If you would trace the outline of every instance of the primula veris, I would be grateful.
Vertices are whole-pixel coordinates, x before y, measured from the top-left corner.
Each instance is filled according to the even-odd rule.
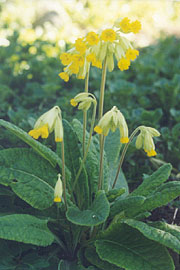
[[[29,131],[29,133],[28,134],[35,139],[38,139],[39,137],[46,138],[48,137],[50,133],[54,131],[55,137],[55,141],[58,142],[62,142],[63,140],[63,129],[61,112],[60,108],[58,106],[54,106],[53,108],[45,113],[39,117],[34,126],[34,129]]]
[[[61,175],[59,173],[58,175],[58,179],[55,186],[54,191],[54,202],[60,202],[62,201],[63,187],[61,179]]]
[[[153,137],[161,136],[160,135],[160,134],[156,129],[149,127],[143,126],[141,126],[139,127],[140,133],[137,137],[136,142],[136,148],[138,149],[143,148],[145,152],[146,152],[148,157],[155,156],[157,154],[155,150],[155,146],[154,144]]]
[[[114,106],[111,110],[105,113],[99,121],[97,126],[95,126],[94,131],[98,133],[98,134],[102,134],[105,136],[107,136],[109,132],[110,128],[113,133],[118,127],[120,131],[120,142],[123,143],[127,143],[129,142],[128,133],[128,127],[124,117],[122,113],[118,110],[116,106]]]
[[[74,98],[70,100],[71,105],[75,107],[79,104],[78,109],[80,110],[87,111],[90,107],[92,103],[96,103],[96,99],[95,98],[92,94],[85,92],[81,93],[80,93],[74,97]]]
[[[63,72],[59,73],[59,75],[66,83],[72,74],[75,74],[78,79],[85,79],[87,73],[88,73],[90,66],[93,66],[102,69],[105,58],[107,62],[107,68],[109,72],[112,72],[114,68],[114,57],[116,58],[118,65],[119,69],[122,71],[129,69],[132,60],[133,62],[139,54],[139,51],[134,49],[130,41],[121,33],[128,33],[132,32],[137,34],[141,28],[141,24],[138,20],[131,22],[126,16],[125,18],[116,22],[113,28],[104,29],[98,33],[98,34],[92,31],[87,34],[86,37],[77,39],[72,49],[67,52],[63,53],[60,57],[62,64],[66,66]]]

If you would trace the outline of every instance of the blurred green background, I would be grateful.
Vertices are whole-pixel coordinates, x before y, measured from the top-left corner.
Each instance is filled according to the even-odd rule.
[[[142,30],[136,36],[132,36],[133,44],[140,49],[140,57],[133,63],[128,71],[121,71],[117,69],[107,75],[105,99],[105,112],[115,104],[125,115],[131,132],[139,125],[151,126],[159,130],[162,135],[156,141],[158,156],[154,158],[147,158],[143,151],[137,151],[133,143],[129,149],[123,168],[128,180],[136,185],[144,173],[149,173],[164,162],[171,162],[174,168],[172,177],[178,178],[180,167],[180,56],[180,2],[168,0],[141,1],[121,0],[98,0],[55,0],[51,1],[45,0],[0,0],[0,117],[13,123],[27,131],[31,129],[38,116],[55,105],[59,105],[63,113],[63,117],[71,121],[73,116],[82,119],[81,113],[69,105],[69,100],[77,93],[83,91],[84,82],[72,77],[68,83],[63,82],[57,75],[62,69],[59,57],[62,52],[69,48],[76,38],[84,36],[88,31],[94,31],[106,27],[111,27],[116,19],[126,16],[133,20],[139,19],[142,24]],[[0,149],[24,145],[19,140],[11,136],[8,131],[1,129],[0,136]],[[101,71],[92,67],[90,77],[90,89],[98,98],[100,83]],[[51,137],[45,143],[50,146]]]

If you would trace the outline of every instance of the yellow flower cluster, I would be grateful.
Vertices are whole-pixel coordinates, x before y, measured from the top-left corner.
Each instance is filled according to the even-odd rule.
[[[114,55],[118,63],[118,66],[121,71],[126,70],[129,68],[131,61],[134,61],[139,54],[139,51],[134,49],[130,42],[126,37],[122,36],[122,32],[127,33],[131,32],[138,33],[141,28],[141,24],[138,20],[131,23],[128,18],[125,18],[116,24],[114,29],[109,28],[102,31],[98,34],[94,32],[89,32],[86,36],[82,38],[78,38],[75,42],[73,48],[68,51],[61,54],[60,59],[63,65],[66,66],[63,71],[59,75],[65,82],[69,81],[69,77],[74,73],[78,79],[84,79],[91,65],[101,69],[105,58],[107,62],[107,67],[110,73],[114,68]]]
[[[124,19],[119,22],[119,26],[121,31],[125,33],[129,33],[132,32],[136,34],[137,33],[141,30],[141,24],[138,20],[131,22],[130,21],[126,16]],[[117,26],[118,28],[118,25]]]

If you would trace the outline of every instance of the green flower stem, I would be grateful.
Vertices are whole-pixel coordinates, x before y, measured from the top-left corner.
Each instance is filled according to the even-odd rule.
[[[107,58],[105,58],[102,71],[101,83],[100,90],[99,108],[98,120],[100,120],[101,116],[102,118],[103,112],[104,96],[105,86],[106,79],[107,63]]]
[[[66,186],[65,171],[65,165],[64,150],[64,141],[62,141],[61,144],[61,151],[62,167],[62,173],[63,189],[63,194],[64,198],[65,208],[67,211],[67,205],[66,190]]]
[[[85,136],[86,132],[87,118],[87,111],[84,111],[83,114],[83,157],[85,154]],[[86,75],[85,82],[85,92],[88,92],[89,76],[89,69]]]
[[[103,187],[103,155],[104,147],[105,137],[104,135],[100,135],[100,166],[99,175],[98,190],[101,190]]]
[[[119,174],[124,160],[125,155],[127,151],[129,145],[133,139],[135,135],[136,135],[139,130],[139,127],[135,129],[129,138],[129,142],[124,146],[121,156],[119,163],[119,164],[115,178],[114,183],[113,181],[112,189],[115,187],[118,177]]]
[[[82,170],[84,164],[88,153],[89,148],[91,141],[94,125],[95,121],[96,111],[97,103],[95,99],[94,101],[94,105],[92,118],[90,132],[88,141],[85,153],[79,169],[74,182],[71,193],[72,194],[76,185],[78,181],[78,179]]]

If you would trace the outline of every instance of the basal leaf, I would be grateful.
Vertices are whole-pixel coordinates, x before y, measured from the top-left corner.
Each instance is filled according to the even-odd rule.
[[[151,175],[145,178],[141,185],[137,188],[131,193],[131,196],[138,195],[146,196],[152,194],[152,192],[154,192],[158,186],[159,186],[168,179],[171,172],[172,167],[171,164],[166,164],[162,166],[156,171]]]
[[[131,211],[131,209],[138,209],[139,206],[142,205],[146,198],[142,196],[134,196],[132,197],[127,197],[123,199],[120,199],[116,201],[115,202],[112,206],[110,212],[110,216],[113,217],[121,212],[126,210],[127,212],[127,213]]]
[[[90,208],[82,211],[78,209],[80,208],[74,207],[69,207],[67,212],[66,215],[68,220],[75,224],[83,226],[95,226],[100,224],[104,222],[107,218],[108,217],[110,208],[109,203],[104,192],[105,191],[99,191],[97,194],[97,195]]]
[[[172,181],[174,182],[169,182],[161,185],[155,192],[156,193],[152,193],[152,195],[147,197],[143,204],[136,212],[142,212],[151,211],[158,207],[165,205],[171,201],[176,198],[180,195],[180,183],[176,181]]]
[[[95,242],[96,250],[98,254],[101,259],[117,266],[123,268],[127,270],[155,270],[174,270],[174,265],[172,259],[169,254],[165,247],[164,247],[158,243],[148,239],[141,234],[138,230],[132,228],[125,224],[116,223],[100,235],[100,239]]]
[[[12,214],[14,215],[9,215],[1,217],[0,218],[0,238],[6,239],[9,240],[15,240],[15,241],[27,243],[40,246],[47,246],[51,244],[54,240],[54,236],[53,235],[49,230],[47,226],[47,220],[45,220],[39,219],[33,216],[24,214]]]
[[[89,262],[103,270],[122,270],[122,268],[120,268],[113,264],[109,263],[106,261],[101,260],[96,252],[97,251],[93,248],[87,248],[85,251],[85,255]]]
[[[35,153],[32,149],[20,148],[20,149],[16,148],[12,149],[0,150],[0,183],[6,186],[10,186],[15,193],[22,199],[28,203],[32,206],[38,209],[44,209],[49,207],[53,204],[54,188],[55,184],[57,180],[57,172],[50,164],[50,163],[43,159]]]
[[[147,224],[143,222],[131,219],[128,219],[123,222],[125,223],[141,232],[144,236],[165,246],[172,249],[176,252],[180,253],[180,239],[177,238],[169,232],[166,231],[162,229],[152,227]],[[180,231],[179,229],[179,233],[180,235]]]
[[[44,145],[34,139],[30,136],[24,131],[18,127],[4,120],[0,119],[0,126],[3,126],[19,138],[29,145],[37,152],[43,157],[46,159],[54,166],[57,164],[62,168],[62,163],[60,158],[50,149]]]
[[[72,187],[77,174],[80,167],[81,161],[82,163],[82,158],[80,150],[78,145],[79,143],[78,138],[71,124],[65,120],[63,122],[64,130],[64,134],[65,154],[65,159],[66,165],[70,171],[71,173],[71,178],[72,182],[70,183],[69,184],[69,189],[73,188]],[[83,209],[88,207],[89,203],[89,193],[88,178],[86,170],[84,165],[80,175],[77,183],[75,187],[75,192],[78,203],[78,206]]]

